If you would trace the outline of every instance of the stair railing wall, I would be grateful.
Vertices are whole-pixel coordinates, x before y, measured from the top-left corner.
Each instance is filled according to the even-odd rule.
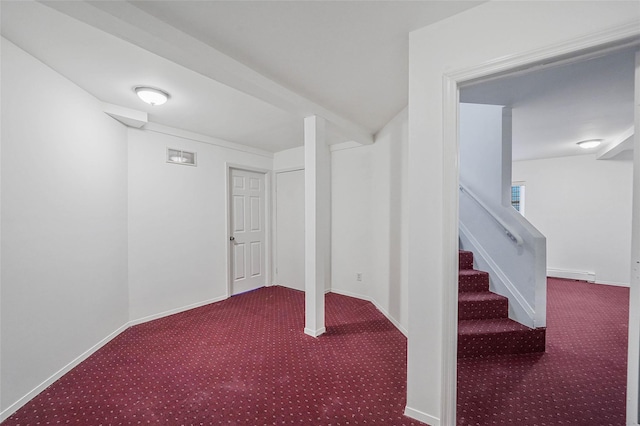
[[[540,232],[511,206],[512,128],[512,112],[510,108],[494,105],[460,103],[460,179],[461,189],[459,193],[460,245],[462,249],[474,252],[475,268],[489,272],[490,278],[490,290],[509,299],[509,318],[533,328],[546,326],[546,239]]]
[[[509,318],[533,328],[546,326],[546,238],[512,207],[499,206],[488,209],[476,202],[471,191],[460,190],[460,244],[462,249],[474,252],[475,268],[489,272],[491,291],[509,298]],[[516,236],[522,243],[509,236],[508,232]],[[510,230],[505,232],[505,225]]]

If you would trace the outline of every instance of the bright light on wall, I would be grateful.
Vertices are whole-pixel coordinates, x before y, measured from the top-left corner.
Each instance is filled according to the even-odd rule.
[[[162,90],[149,87],[139,86],[134,88],[134,90],[140,99],[149,104],[153,106],[163,105],[170,97],[168,93]]]
[[[594,139],[592,140],[587,140],[579,142],[577,144],[580,148],[587,149],[591,149],[596,147],[600,145],[601,144],[601,140]]]

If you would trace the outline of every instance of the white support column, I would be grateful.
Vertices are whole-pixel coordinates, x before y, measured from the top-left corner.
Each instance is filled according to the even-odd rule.
[[[330,151],[325,139],[326,129],[326,123],[323,118],[316,116],[304,118],[305,174],[305,325],[304,333],[316,338],[325,332],[325,290],[330,279],[330,230],[331,200],[331,166]]]

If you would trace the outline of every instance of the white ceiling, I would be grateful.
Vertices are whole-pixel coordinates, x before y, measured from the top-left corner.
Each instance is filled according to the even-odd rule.
[[[59,1],[53,2],[2,2],[2,35],[104,102],[148,112],[152,122],[227,140],[273,152],[302,145],[302,117],[312,114],[322,115],[333,124],[330,143],[354,139],[366,142],[407,104],[408,68],[408,33],[476,5],[481,2],[363,1],[313,2],[215,1],[190,1],[96,2]],[[162,107],[150,107],[141,103],[130,90],[137,85],[151,85],[168,91],[173,98]]]
[[[363,126],[372,133],[377,131],[407,105],[408,81],[408,33],[467,9],[479,2],[461,1],[213,1],[206,2],[134,1],[135,6],[232,57],[300,94]]]
[[[576,145],[579,141],[591,139],[603,139],[603,146],[612,143],[616,143],[621,135],[627,134],[634,124],[634,90],[635,48],[625,49],[598,57],[562,65],[548,67],[463,88],[460,97],[463,102],[512,106],[513,122],[513,160],[519,160],[577,155],[600,152],[601,148],[590,151],[583,150]]]
[[[322,115],[331,122],[329,144],[350,140],[370,144],[374,134],[408,104],[408,33],[482,3],[477,1],[101,1],[93,2],[67,1],[37,2],[1,2],[2,35],[106,103],[149,112],[149,121],[273,152],[302,145],[302,118],[312,114]],[[633,51],[627,50],[600,58],[521,74],[465,88],[461,93],[464,102],[489,103],[512,106],[514,119],[514,160],[581,154],[575,144],[579,140],[595,138],[614,141],[633,126]],[[131,87],[138,85],[158,86],[171,93],[171,101],[161,107],[149,107],[136,98]]]

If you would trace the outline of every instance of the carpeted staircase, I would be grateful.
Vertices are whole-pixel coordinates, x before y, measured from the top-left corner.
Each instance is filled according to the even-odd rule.
[[[541,352],[545,352],[545,328],[532,329],[508,318],[508,299],[504,297],[489,291],[489,273],[473,269],[473,252],[460,250],[459,255],[458,335],[458,357],[484,356],[488,355]]]

